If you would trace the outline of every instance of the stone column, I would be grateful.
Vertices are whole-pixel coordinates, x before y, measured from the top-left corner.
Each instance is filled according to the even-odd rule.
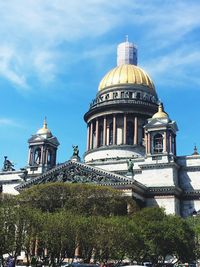
[[[45,164],[46,156],[46,147],[44,144],[43,149],[41,155],[41,163]]]
[[[103,123],[103,145],[104,147],[107,143],[107,139],[106,141],[107,137],[107,126],[106,128],[107,124],[107,120],[105,115]]]
[[[41,164],[45,163],[43,162],[44,152],[44,147],[42,145],[41,150],[41,155],[40,160],[40,164]]]
[[[127,142],[126,138],[127,134],[127,117],[125,113],[124,115],[124,123],[123,136],[123,143],[126,144]]]
[[[45,162],[43,163],[47,164],[48,163],[48,159],[49,149],[47,147],[46,152]]]
[[[172,153],[172,133],[170,131],[169,140],[169,152]]]
[[[99,139],[99,121],[97,117],[96,122],[96,142],[95,147],[97,148],[98,147]]]
[[[90,148],[90,126],[88,122],[87,133],[87,152]]]
[[[31,163],[31,148],[29,146],[28,159],[28,165],[31,165],[32,161]]]
[[[134,145],[137,145],[138,143],[138,119],[139,118],[135,117],[134,122]]]
[[[117,115],[113,114],[113,145],[117,144],[116,143],[116,116]]]
[[[174,155],[176,155],[176,136],[174,136]]]
[[[165,130],[164,134],[163,145],[163,152],[167,152],[167,134]]]
[[[91,120],[90,127],[90,149],[94,148],[93,147],[93,123]]]
[[[146,154],[149,154],[148,147],[148,136],[146,132],[145,135],[145,146]]]
[[[107,136],[106,137],[106,145],[109,145],[109,138],[110,132],[109,123],[106,128],[106,132]]]
[[[147,136],[148,142],[148,154],[152,153],[151,152],[151,140],[150,133],[148,133],[148,138]]]

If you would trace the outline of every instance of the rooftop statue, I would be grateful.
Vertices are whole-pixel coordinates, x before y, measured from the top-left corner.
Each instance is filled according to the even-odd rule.
[[[79,152],[78,145],[74,145],[72,146],[73,148],[73,156],[79,157]]]
[[[21,168],[20,170],[23,172],[20,176],[26,183],[28,172],[26,168]]]
[[[127,162],[128,172],[133,174],[133,173],[134,161],[133,163],[132,159],[129,159]]]
[[[7,159],[7,156],[4,156],[4,161],[2,171],[6,171],[4,172],[9,171],[13,171],[16,169],[12,168],[15,166],[14,165],[11,161]]]

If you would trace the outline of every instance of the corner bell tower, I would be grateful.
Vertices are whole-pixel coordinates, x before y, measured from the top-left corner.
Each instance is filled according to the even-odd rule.
[[[147,158],[151,158],[153,160],[162,160],[166,159],[168,161],[173,161],[175,156],[176,156],[176,132],[179,130],[175,121],[171,121],[168,115],[164,110],[163,105],[161,102],[158,107],[158,112],[153,115],[152,118],[148,119],[148,123],[144,126],[145,132],[145,149]]]
[[[56,165],[56,160],[57,148],[59,145],[57,138],[53,136],[51,132],[47,127],[46,117],[45,119],[42,128],[38,130],[36,134],[32,135],[32,137],[28,140],[29,146],[28,165],[27,167],[28,175],[36,175],[41,174],[46,171],[52,168]]]

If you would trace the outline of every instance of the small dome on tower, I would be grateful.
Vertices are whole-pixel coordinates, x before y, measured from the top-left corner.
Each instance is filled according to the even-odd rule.
[[[37,131],[37,134],[40,135],[46,135],[46,137],[52,137],[52,133],[51,132],[47,127],[46,117],[44,120],[43,127]]]
[[[163,104],[161,103],[159,103],[158,110],[159,111],[152,116],[153,119],[157,118],[158,119],[169,119],[169,118],[168,114],[164,111]]]

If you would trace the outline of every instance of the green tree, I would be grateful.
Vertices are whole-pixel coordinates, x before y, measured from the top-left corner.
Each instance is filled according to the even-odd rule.
[[[49,265],[53,266],[58,265],[65,259],[63,258],[69,258],[74,256],[75,250],[78,245],[77,237],[78,235],[78,229],[80,222],[80,216],[76,216],[69,212],[63,211],[53,213],[45,213],[45,224],[43,225],[43,229],[39,237],[43,242],[44,247],[47,251],[47,255],[49,258]]]
[[[164,223],[163,232],[164,230],[164,235],[162,247],[164,248],[163,251],[163,258],[168,254],[176,257],[178,262],[179,261],[184,263],[185,262],[190,262],[194,260],[195,260],[195,245],[194,232],[186,220],[178,216],[170,215],[168,215]]]
[[[29,265],[31,260],[31,257],[35,255],[35,253],[40,254],[42,253],[39,250],[40,241],[40,237],[43,229],[44,223],[45,225],[44,215],[40,210],[31,208],[26,206],[20,206],[17,213],[16,220],[16,230],[17,228],[16,235],[16,247],[21,248],[25,253],[27,260],[27,265]],[[18,251],[19,255],[20,251]]]
[[[137,204],[129,198],[123,196],[122,192],[113,189],[109,187],[99,186],[95,185],[81,184],[49,183],[46,184],[35,186],[21,193],[18,199],[20,203],[24,203],[29,205],[34,208],[38,208],[43,211],[54,212],[58,210],[63,208],[76,214],[80,214],[89,216],[94,215],[110,216],[111,214],[116,215],[123,215],[127,214],[127,203],[133,206],[133,211]]]
[[[117,217],[112,216],[107,218],[103,217],[99,217],[95,224],[96,225],[93,244],[94,251],[94,258],[100,262],[105,263],[109,261],[110,259],[114,260],[119,263],[126,257],[127,253],[127,249],[130,244],[128,239],[130,232],[129,217]]]
[[[187,221],[191,229],[193,230],[194,234],[194,239],[195,247],[194,251],[196,259],[197,261],[200,257],[200,218],[197,214],[197,216],[192,216],[187,218]],[[190,240],[192,238],[191,236]]]
[[[0,256],[2,264],[4,262],[3,255],[4,254],[12,254],[14,250],[15,244],[15,234],[16,230],[15,225],[16,213],[16,209],[11,205],[12,201],[9,201],[5,202],[1,202],[0,207]]]
[[[194,259],[194,252],[193,254],[194,245],[193,232],[186,221],[181,218],[177,216],[171,215],[166,215],[163,209],[154,207],[155,208],[146,208],[142,210],[138,213],[133,216],[133,220],[144,241],[144,247],[143,247],[140,261],[148,260],[155,264],[159,262],[164,262],[167,255],[175,256],[179,260],[184,262]]]

